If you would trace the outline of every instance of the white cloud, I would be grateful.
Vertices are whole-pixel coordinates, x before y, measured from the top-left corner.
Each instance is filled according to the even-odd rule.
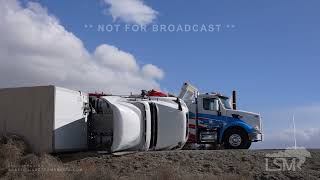
[[[139,67],[134,56],[119,49],[111,45],[103,44],[97,47],[93,54],[87,51],[80,39],[63,27],[55,17],[48,15],[47,10],[37,3],[28,3],[26,8],[22,7],[17,0],[0,0],[0,7],[0,88],[6,87],[40,85],[50,84],[87,91],[92,91],[101,90],[114,93],[121,93],[136,92],[142,89],[160,88],[157,82],[158,78],[163,76],[163,72],[160,70],[151,77],[146,75],[143,69],[149,66]]]
[[[149,64],[145,65],[142,69],[142,72],[146,77],[158,79],[162,79],[164,76],[164,72],[162,70],[155,66],[151,64]]]
[[[116,47],[104,44],[98,47],[97,47],[94,53],[95,58],[100,61],[103,65],[117,69],[123,71],[130,71],[135,72],[139,70],[139,68],[133,55],[120,50]]]
[[[158,12],[154,10],[150,7],[144,4],[145,3],[141,0],[104,0],[104,1],[109,7],[108,11],[112,16],[114,20],[120,19],[125,22],[129,23],[133,23],[141,25],[146,25],[152,22],[156,19]]]

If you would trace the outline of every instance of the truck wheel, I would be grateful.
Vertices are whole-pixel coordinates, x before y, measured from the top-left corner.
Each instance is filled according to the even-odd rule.
[[[249,141],[248,142],[245,148],[243,149],[249,149],[252,143],[253,142]]]
[[[227,132],[224,138],[224,147],[227,149],[247,149],[250,147],[251,143],[248,138],[247,134],[242,130],[238,129],[232,129]]]

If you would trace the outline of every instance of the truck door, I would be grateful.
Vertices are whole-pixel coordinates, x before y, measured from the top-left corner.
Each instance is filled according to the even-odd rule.
[[[198,119],[201,120],[199,124],[207,125],[213,123],[213,120],[217,120],[217,119],[221,114],[219,111],[219,102],[217,98],[208,96],[206,97],[207,96],[200,98],[199,97],[198,108]]]
[[[206,96],[198,98],[198,103],[197,124],[197,133],[198,141],[202,142],[215,142],[217,139],[217,135],[220,122],[220,115],[221,115],[219,111],[219,102],[217,98],[210,96]]]

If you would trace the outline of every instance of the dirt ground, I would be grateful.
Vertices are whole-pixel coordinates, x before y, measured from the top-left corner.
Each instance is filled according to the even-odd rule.
[[[17,138],[4,140],[0,138],[0,179],[157,179],[161,180],[180,179],[255,179],[263,180],[276,179],[320,179],[320,150],[308,150],[309,156],[306,156],[305,161],[301,163],[301,169],[297,166],[301,159],[289,157],[283,154],[284,150],[193,150],[146,152],[141,152],[118,155],[111,155],[101,154],[94,152],[85,152],[54,155],[28,153],[23,141]],[[275,157],[269,156],[280,155],[281,159],[275,162],[283,163],[283,159],[286,159],[286,166],[277,166],[274,162]],[[282,171],[275,171],[280,167]]]

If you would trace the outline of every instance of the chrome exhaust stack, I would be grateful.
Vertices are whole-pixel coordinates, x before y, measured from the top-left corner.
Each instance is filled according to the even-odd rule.
[[[232,92],[232,104],[233,110],[237,110],[237,93],[234,89]]]

